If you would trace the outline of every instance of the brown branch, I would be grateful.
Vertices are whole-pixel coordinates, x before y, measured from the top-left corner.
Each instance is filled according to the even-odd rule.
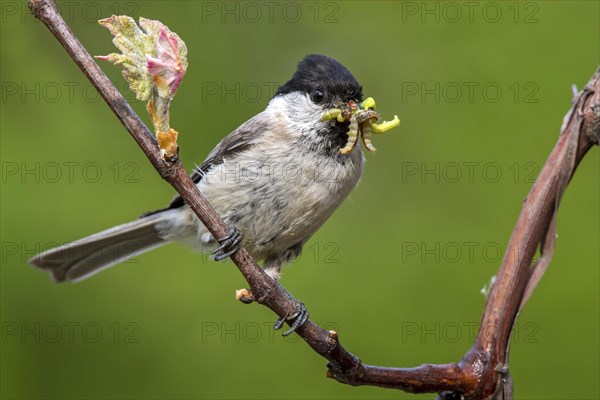
[[[427,364],[414,368],[393,368],[365,365],[341,345],[336,332],[323,330],[309,319],[297,332],[314,351],[330,361],[328,376],[346,384],[388,387],[416,393],[439,392],[444,398],[459,394],[467,398],[512,397],[512,385],[508,372],[508,347],[511,331],[519,312],[529,297],[551,259],[554,243],[554,222],[560,199],[577,166],[588,150],[600,140],[600,68],[585,88],[574,99],[574,106],[565,118],[559,139],[525,202],[509,243],[508,249],[489,296],[475,344],[459,363],[440,365]],[[47,26],[94,85],[118,118],[136,141],[160,175],[173,186],[214,237],[224,237],[228,231],[227,227],[190,179],[179,159],[169,163],[162,159],[154,137],[76,38],[58,12],[52,0],[29,0],[28,4],[33,14]],[[281,317],[295,309],[296,300],[284,288],[265,274],[243,248],[231,257],[248,283],[256,301],[268,307]],[[532,267],[532,261],[538,247],[543,256]]]
[[[53,0],[29,0],[28,4],[33,14],[46,25],[99,92],[114,113],[141,148],[161,177],[171,184],[213,236],[218,238],[226,236],[229,229],[189,177],[179,159],[169,163],[160,156],[159,148],[154,137],[76,37],[59,13]],[[272,279],[258,266],[245,249],[241,248],[230,256],[248,283],[256,301],[268,307],[281,317],[294,312],[297,302],[284,288]],[[297,332],[317,353],[330,360],[343,370],[351,369],[359,363],[358,359],[343,348],[339,343],[336,333],[321,329],[309,319]]]
[[[482,367],[481,382],[473,393],[477,397],[485,397],[495,393],[499,381],[508,367],[508,350],[511,331],[519,311],[524,305],[544,271],[550,260],[554,244],[556,215],[561,197],[577,166],[594,143],[589,132],[600,132],[600,118],[590,118],[589,110],[600,104],[600,66],[588,84],[573,100],[574,105],[565,118],[558,141],[541,171],[525,201],[508,245],[506,254],[488,298],[475,344],[463,359],[463,363],[468,363],[472,367],[474,363]],[[539,261],[532,266],[532,261],[538,247],[542,253]],[[587,133],[582,129],[583,125],[590,129]]]

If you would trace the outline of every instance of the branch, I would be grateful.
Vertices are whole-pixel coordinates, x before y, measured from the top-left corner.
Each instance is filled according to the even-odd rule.
[[[503,261],[488,299],[475,345],[463,360],[479,358],[482,349],[486,355],[484,363],[492,367],[485,370],[484,379],[491,383],[496,382],[490,375],[495,370],[501,370],[508,360],[508,349],[511,331],[518,314],[525,304],[549,263],[552,256],[556,231],[556,216],[561,198],[578,165],[593,144],[598,144],[597,139],[600,129],[600,113],[597,113],[600,102],[600,66],[584,89],[574,97],[572,107],[565,117],[558,141],[545,164],[525,201],[513,232]],[[539,246],[541,257],[532,267],[532,261]],[[484,394],[489,394],[494,388],[490,386]]]
[[[140,147],[161,177],[170,183],[216,239],[228,235],[229,229],[190,178],[179,159],[168,162],[161,157],[159,147],[153,135],[128,104],[73,33],[59,13],[53,0],[29,0],[28,4],[34,16],[44,23],[62,45],[73,60],[96,88],[111,109]],[[296,309],[297,300],[279,284],[269,277],[256,263],[243,247],[230,256],[248,283],[256,301],[268,307],[280,317],[293,313]],[[360,362],[355,356],[345,350],[339,343],[337,333],[319,328],[314,322],[307,320],[296,332],[305,340],[314,351],[331,361],[342,370],[351,369]]]
[[[550,261],[554,245],[556,212],[561,198],[577,166],[590,148],[600,140],[600,68],[588,84],[573,100],[574,105],[565,118],[559,139],[524,204],[508,246],[506,254],[488,298],[475,344],[459,363],[436,365],[427,364],[414,368],[391,368],[366,365],[341,345],[336,331],[325,331],[309,320],[295,331],[317,353],[329,360],[328,376],[343,383],[354,385],[370,385],[399,389],[413,393],[438,392],[448,398],[458,394],[467,398],[512,397],[512,383],[508,374],[508,345],[513,324]],[[229,229],[192,182],[178,158],[171,162],[163,160],[154,137],[77,39],[58,12],[53,0],[27,0],[32,13],[47,26],[100,93],[106,102],[144,152],[161,177],[171,184],[214,237],[225,237]],[[247,281],[256,301],[266,306],[281,317],[295,310],[296,299],[267,275],[254,261],[245,249],[241,248],[231,258]],[[532,267],[532,261],[538,247],[542,250],[540,259]]]

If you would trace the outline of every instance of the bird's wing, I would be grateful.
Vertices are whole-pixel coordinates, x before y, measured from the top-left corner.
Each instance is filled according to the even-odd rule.
[[[255,144],[257,139],[263,135],[268,129],[268,124],[263,111],[247,121],[219,142],[209,154],[203,163],[199,166],[190,174],[190,178],[196,183],[200,182],[204,175],[213,167],[223,163],[225,159],[243,152],[251,148]],[[143,217],[167,210],[181,207],[186,204],[183,199],[177,194],[171,201],[166,208],[148,212],[142,215]]]

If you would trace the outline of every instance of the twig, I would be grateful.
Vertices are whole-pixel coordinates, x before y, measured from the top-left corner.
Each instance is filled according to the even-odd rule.
[[[585,88],[575,98],[573,107],[566,117],[558,141],[525,202],[509,243],[507,252],[489,296],[475,344],[459,363],[436,365],[427,364],[414,368],[393,368],[365,365],[340,344],[337,332],[324,330],[309,320],[296,331],[314,351],[330,361],[328,376],[346,384],[388,387],[416,393],[439,392],[445,399],[459,394],[467,398],[512,397],[512,382],[508,374],[508,345],[512,328],[520,310],[531,294],[550,260],[554,244],[554,221],[560,199],[578,164],[590,148],[600,140],[600,68]],[[58,12],[53,0],[29,0],[28,4],[33,14],[47,26],[94,85],[110,107],[144,152],[161,177],[172,185],[214,237],[224,237],[228,232],[228,228],[192,182],[179,160],[169,163],[162,159],[154,137],[76,38]],[[268,307],[281,317],[295,309],[296,300],[284,288],[265,274],[244,249],[240,249],[231,257],[248,283],[256,301]],[[537,247],[542,248],[542,258],[531,267]]]
[[[499,381],[508,368],[508,350],[510,335],[518,313],[535,287],[550,259],[554,244],[555,228],[554,221],[561,197],[577,166],[593,144],[590,136],[584,133],[581,127],[590,122],[594,124],[593,131],[600,132],[600,118],[583,120],[584,116],[595,104],[600,104],[600,66],[588,84],[574,99],[574,105],[565,118],[558,141],[541,171],[525,201],[508,245],[506,254],[488,298],[477,339],[473,347],[464,357],[463,361],[483,368],[480,378],[486,384],[481,384],[475,395],[483,397],[493,394]],[[538,247],[542,250],[542,258],[532,267],[532,261]]]
[[[45,24],[63,46],[71,57],[96,88],[114,113],[141,148],[161,177],[171,184],[214,237],[225,237],[229,229],[189,177],[181,162],[177,159],[172,163],[166,162],[160,155],[159,148],[152,134],[128,104],[73,33],[59,13],[53,0],[29,0],[28,4],[33,14]],[[230,256],[248,283],[256,301],[268,307],[281,317],[294,312],[297,302],[284,288],[271,278],[258,266],[245,249],[241,248]],[[340,345],[336,334],[320,328],[309,319],[297,332],[316,352],[333,362],[343,370],[350,369],[358,363],[358,359],[347,351]]]

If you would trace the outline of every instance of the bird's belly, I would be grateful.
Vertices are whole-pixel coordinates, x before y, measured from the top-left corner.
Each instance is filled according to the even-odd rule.
[[[358,152],[342,163],[332,160],[302,165],[289,160],[278,164],[262,162],[246,162],[234,166],[230,163],[221,165],[204,178],[199,187],[216,210],[228,225],[237,227],[244,237],[243,244],[253,257],[259,260],[278,255],[293,247],[300,248],[303,244],[327,219],[347,196],[359,180],[363,164],[362,154]],[[322,165],[326,162],[334,164]],[[327,175],[321,172],[328,171]]]

